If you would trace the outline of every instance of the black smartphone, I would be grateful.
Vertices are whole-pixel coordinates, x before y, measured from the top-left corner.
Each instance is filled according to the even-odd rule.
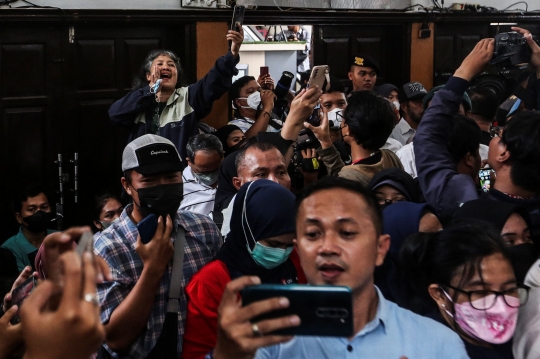
[[[236,31],[240,32],[244,21],[245,7],[243,6],[235,6],[234,9],[233,16],[230,29]]]
[[[269,67],[267,66],[261,66],[260,69],[260,76],[267,75],[269,74]]]
[[[147,216],[137,224],[137,228],[143,244],[149,243],[153,237],[157,229],[158,222],[157,218],[153,213]]]
[[[483,168],[479,170],[479,177],[480,187],[483,192],[489,192],[491,185],[491,171],[492,173],[494,169],[486,167],[488,168]]]
[[[243,306],[259,301],[275,297],[287,297],[291,305],[287,308],[266,313],[253,319],[256,322],[266,319],[276,318],[295,314],[299,316],[301,320],[300,326],[275,331],[273,334],[288,335],[333,336],[349,337],[353,334],[352,292],[350,288],[342,286],[320,286],[298,285],[263,285],[245,287],[241,293]]]
[[[37,285],[37,279],[33,275],[25,281],[19,286],[12,291],[12,301],[13,305],[17,305],[20,311],[20,306],[22,303],[34,289]],[[20,323],[19,312],[11,320],[11,324],[16,324]]]

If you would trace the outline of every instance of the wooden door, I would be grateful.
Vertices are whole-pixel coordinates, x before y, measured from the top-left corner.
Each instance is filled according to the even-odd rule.
[[[0,31],[0,242],[16,233],[18,226],[11,207],[13,195],[30,183],[39,183],[49,190],[49,199],[52,205],[58,201],[55,191],[58,176],[54,162],[62,147],[63,127],[57,116],[61,113],[63,87],[62,78],[63,58],[60,44],[61,30],[57,27],[33,27],[27,26],[1,26]]]
[[[410,70],[410,37],[408,31],[410,25],[397,23],[392,25],[381,24],[377,25],[371,24],[363,26],[355,24],[354,26],[344,25],[313,26],[313,56],[315,65],[326,64],[330,66],[331,74],[342,80],[348,79],[348,72],[350,68],[352,57],[357,54],[369,55],[378,62],[381,72],[377,80],[378,84],[389,82],[398,85],[408,82]]]

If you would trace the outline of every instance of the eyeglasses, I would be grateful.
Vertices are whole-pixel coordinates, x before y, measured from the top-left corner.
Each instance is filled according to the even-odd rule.
[[[498,138],[502,137],[502,133],[504,129],[504,126],[490,126],[490,130],[489,131],[491,138],[500,137]]]
[[[471,291],[467,291],[448,285],[445,286],[456,291],[466,294],[468,297],[469,302],[474,309],[481,310],[488,310],[494,306],[499,296],[501,295],[506,305],[512,308],[518,308],[524,306],[528,300],[530,287],[520,284],[515,287],[504,291],[481,290]]]

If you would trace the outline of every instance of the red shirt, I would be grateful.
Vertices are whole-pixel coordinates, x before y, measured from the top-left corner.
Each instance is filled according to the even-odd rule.
[[[218,310],[226,285],[231,281],[230,274],[225,263],[219,260],[214,260],[206,265],[198,272],[194,275],[186,288],[186,293],[188,302],[187,309],[187,314],[184,333],[182,359],[203,359],[205,355],[215,347],[217,338],[217,318]],[[303,284],[307,283],[306,278],[301,268],[298,255],[294,249],[290,257],[297,271],[298,283]]]

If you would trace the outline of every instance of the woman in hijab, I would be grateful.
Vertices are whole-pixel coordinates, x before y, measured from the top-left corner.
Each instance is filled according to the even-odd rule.
[[[418,203],[421,202],[420,190],[417,182],[405,171],[399,168],[388,168],[376,173],[369,183],[368,187],[376,197],[382,209],[389,205],[397,202],[406,201]]]
[[[399,262],[399,252],[405,240],[410,236],[419,232],[435,232],[442,229],[442,225],[434,213],[432,207],[425,203],[420,204],[411,202],[403,201],[387,206],[383,211],[383,229],[385,234],[389,234],[391,239],[390,247],[382,265],[376,268],[374,276],[376,284],[383,294],[386,299],[390,300],[403,307],[407,307],[408,303],[408,295],[402,286],[399,276],[398,264]]]
[[[239,149],[242,143],[246,138],[243,132],[238,126],[234,125],[226,125],[221,127],[215,132],[213,134],[218,137],[222,144],[226,156],[235,151]]]
[[[532,238],[530,228],[530,219],[528,211],[520,206],[500,201],[495,201],[485,196],[475,200],[467,202],[454,213],[454,220],[457,220],[469,218],[484,221],[490,223],[501,235],[506,244],[510,247],[509,251],[516,277],[519,282],[523,282],[528,271],[538,258],[538,244],[534,244]]]
[[[231,229],[225,242],[218,252],[216,260],[209,263],[193,276],[186,290],[188,304],[182,355],[183,359],[202,358],[216,345],[218,308],[227,283],[243,275],[258,276],[262,283],[277,284],[307,283],[297,256],[293,249],[293,239],[295,235],[294,195],[281,185],[266,179],[261,179],[243,185],[235,198],[231,221]]]

